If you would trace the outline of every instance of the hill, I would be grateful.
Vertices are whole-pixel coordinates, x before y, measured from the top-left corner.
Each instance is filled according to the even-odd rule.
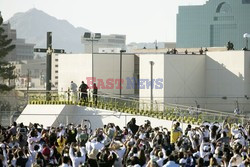
[[[17,29],[17,38],[22,38],[26,39],[26,42],[36,44],[35,48],[36,47],[46,47],[46,32],[51,31],[53,35],[53,48],[62,48],[66,50],[66,52],[78,53],[82,53],[84,48],[81,42],[81,35],[90,30],[80,27],[75,27],[66,20],[60,20],[54,17],[47,14],[46,13],[35,8],[23,13],[17,13],[7,21],[11,24],[12,29]]]

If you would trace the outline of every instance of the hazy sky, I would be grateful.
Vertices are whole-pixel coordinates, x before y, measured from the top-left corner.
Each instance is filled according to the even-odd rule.
[[[179,5],[198,5],[203,4],[208,0],[0,0],[0,10],[5,21],[11,17],[17,12],[24,12],[34,7],[60,19],[64,19],[68,21],[76,27],[80,26],[88,29],[94,32],[99,32],[103,34],[123,34],[127,35],[127,43],[134,42],[154,42],[155,40],[162,41],[175,41],[176,37],[176,15]]]

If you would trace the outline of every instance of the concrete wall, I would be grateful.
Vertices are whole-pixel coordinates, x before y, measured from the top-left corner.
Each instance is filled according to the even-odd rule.
[[[87,84],[87,78],[92,77],[92,54],[59,54],[58,57],[58,91],[67,91],[68,87],[70,87],[70,82],[73,81],[77,84],[78,88],[83,80]],[[96,83],[99,88],[99,92],[102,93],[119,94],[118,82],[115,83],[116,78],[118,81],[120,78],[120,54],[94,54],[94,76],[96,79]],[[124,94],[134,94],[134,89],[127,89],[127,82],[126,78],[130,77],[130,78],[134,76],[134,55],[123,54],[122,61],[123,64],[122,69],[122,78],[125,80],[122,92]],[[107,79],[113,79],[114,88],[107,88],[107,82],[106,84]],[[90,79],[88,83],[93,83]],[[105,84],[102,86],[101,81]]]
[[[154,78],[160,77],[164,79],[164,88],[160,90],[154,90],[154,100],[165,99],[164,102],[169,103],[180,104],[190,106],[196,106],[198,105],[203,108],[224,111],[233,112],[237,104],[243,114],[250,114],[250,51],[220,51],[216,52],[207,52],[207,55],[180,55],[146,54],[140,54],[140,78],[145,78],[150,79],[150,68],[149,61],[155,61],[154,70]],[[140,89],[140,100],[146,99],[150,101],[150,89]]]
[[[195,99],[205,97],[205,67],[204,69],[205,63],[205,55],[165,55],[164,66],[164,88],[164,92],[165,102],[169,103],[173,103],[189,105],[195,105]]]
[[[141,86],[139,87],[140,101],[142,102],[149,103],[151,98],[151,84],[149,83],[151,80],[151,68],[150,61],[154,61],[152,62],[154,63],[152,72],[153,76],[154,83],[153,92],[153,102],[162,103],[163,103],[164,94],[164,90],[165,86],[163,83],[164,83],[164,58],[165,58],[164,54],[141,54],[140,56],[139,54],[140,62],[140,78]],[[162,86],[158,83],[162,82]]]
[[[78,88],[80,85],[82,80],[86,82],[86,77],[91,77],[92,75],[92,61],[91,54],[59,54],[58,57],[58,91],[60,92],[67,91],[70,86],[70,82],[73,81],[77,84]]]
[[[245,94],[244,89],[245,66],[244,65],[245,58],[244,53],[243,51],[226,51],[224,52],[207,52],[206,61],[206,95],[209,97],[213,97],[234,96],[242,96]]]
[[[244,67],[245,65],[244,71],[245,69],[244,74],[245,74],[244,77],[245,75],[244,80],[244,86],[245,90],[243,91],[247,94],[246,95],[250,96],[250,51],[245,51],[245,56]]]
[[[115,94],[119,94],[120,90],[118,86],[119,86],[119,83],[115,81],[120,79],[120,54],[94,54],[94,77],[96,77],[97,81],[96,83],[100,85],[102,83],[98,82],[98,79],[102,79],[104,81],[104,85],[106,88],[99,87],[99,91],[106,93]],[[127,80],[128,78],[132,78],[134,75],[134,55],[130,54],[127,54],[123,53],[122,58],[122,80],[123,78],[124,82],[122,85],[123,89],[122,90],[122,94],[130,95],[134,94],[134,89],[127,86],[128,84]],[[114,80],[114,89],[109,88],[107,88],[107,83],[106,83],[108,79],[113,80]]]
[[[150,71],[150,66],[149,61],[154,61],[153,72],[153,79],[162,79],[164,84],[163,83],[163,88],[159,89],[153,89],[153,101],[157,100],[159,104],[160,103],[171,103],[186,104],[191,105],[195,104],[194,98],[205,97],[205,88],[204,84],[205,80],[205,72],[204,68],[205,62],[205,55],[178,55],[156,54],[141,54],[140,57],[140,79],[150,79],[151,72]],[[150,100],[150,86],[149,89],[140,89],[140,100]],[[190,96],[192,98],[190,101]]]
[[[238,102],[240,110],[245,111],[250,111],[250,106],[249,101],[244,96],[249,96],[250,82],[250,53],[242,51],[225,51],[223,52],[207,52],[206,61],[206,95],[208,98],[206,103],[206,107],[208,108],[220,110],[225,110],[233,112],[234,108],[236,107],[236,103]],[[222,99],[222,97],[227,97],[227,99]]]

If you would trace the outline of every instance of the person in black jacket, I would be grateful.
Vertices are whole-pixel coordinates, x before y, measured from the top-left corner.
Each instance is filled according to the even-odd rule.
[[[85,82],[83,80],[82,83],[79,88],[79,90],[81,93],[81,100],[84,100],[84,102],[88,102],[87,89],[89,88],[87,84],[83,83]]]
[[[136,119],[134,118],[132,118],[130,122],[127,124],[127,128],[131,130],[134,135],[135,135],[139,128],[138,124],[137,126],[136,123]]]
[[[28,160],[28,159],[24,157],[23,151],[19,150],[18,153],[18,157],[16,161],[16,165],[21,167],[25,167]]]

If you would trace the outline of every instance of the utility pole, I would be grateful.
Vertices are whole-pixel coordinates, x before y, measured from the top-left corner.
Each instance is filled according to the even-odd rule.
[[[27,100],[29,96],[29,84],[30,80],[29,82],[30,75],[30,72],[28,68],[27,71]]]
[[[151,110],[153,110],[153,68],[154,62],[152,61],[148,62],[150,63],[150,70],[151,76],[150,74],[151,80],[151,85],[150,96],[151,106]]]

